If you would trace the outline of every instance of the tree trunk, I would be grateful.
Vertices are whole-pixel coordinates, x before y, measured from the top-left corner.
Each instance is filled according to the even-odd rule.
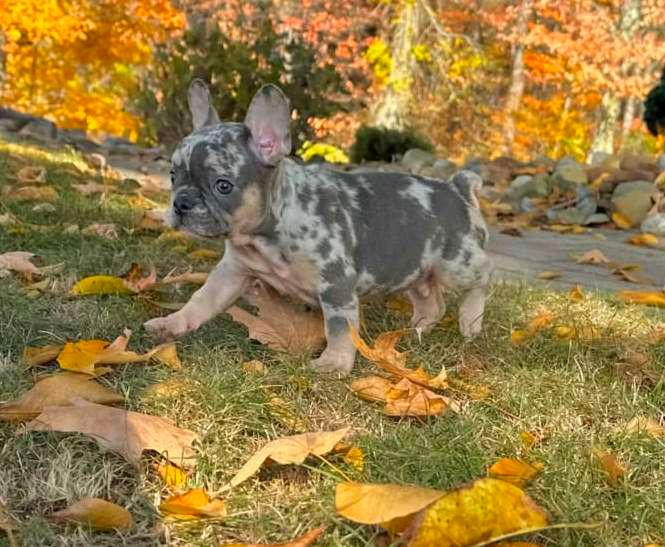
[[[525,85],[524,68],[524,45],[518,42],[514,45],[512,59],[511,82],[506,99],[505,108],[504,137],[504,143],[502,149],[503,155],[511,155],[515,136],[515,113],[519,108],[524,92]],[[528,29],[528,21],[530,17],[532,9],[532,5],[531,0],[523,0],[517,20],[517,27],[518,33],[521,37],[526,34]]]
[[[628,97],[624,104],[624,108],[622,126],[622,142],[624,142],[628,135],[630,131],[633,121],[635,117],[636,109],[636,99],[633,97]]]
[[[416,67],[416,61],[412,53],[413,48],[416,44],[423,18],[422,7],[419,0],[400,0],[398,20],[392,32],[391,47],[392,70],[384,90],[371,114],[374,124],[400,130],[406,127],[412,96],[412,90],[413,74]]]

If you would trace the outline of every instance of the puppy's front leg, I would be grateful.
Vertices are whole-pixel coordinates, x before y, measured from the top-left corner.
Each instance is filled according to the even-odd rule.
[[[193,294],[190,299],[182,309],[165,317],[155,318],[144,323],[144,327],[150,332],[163,338],[171,338],[180,336],[190,331],[195,330],[205,322],[225,310],[234,303],[247,287],[249,280],[246,269],[236,258],[232,246],[227,244],[224,256],[220,262],[210,274],[204,285]]]
[[[359,308],[357,295],[350,291],[341,291],[331,288],[320,296],[320,302],[324,317],[327,345],[321,356],[311,362],[312,366],[320,371],[330,372],[337,371],[344,375],[349,374],[353,366],[356,352],[349,331],[349,323],[357,329],[359,328]]]

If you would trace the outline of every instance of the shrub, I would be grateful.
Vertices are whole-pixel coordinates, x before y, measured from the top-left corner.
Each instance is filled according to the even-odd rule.
[[[331,65],[317,66],[313,52],[301,42],[276,32],[267,16],[256,28],[246,30],[254,36],[242,42],[233,41],[223,34],[217,26],[203,23],[192,26],[171,43],[157,48],[150,71],[143,76],[134,99],[134,108],[145,122],[141,136],[143,142],[173,144],[190,132],[192,126],[187,101],[187,89],[193,78],[201,78],[209,84],[214,104],[222,120],[241,121],[252,97],[261,85],[271,82],[279,85],[289,98],[296,115],[292,126],[294,145],[313,135],[306,121],[313,116],[320,118],[329,116],[339,111],[338,103],[328,98],[333,94],[338,96],[344,94],[340,77]]]
[[[434,146],[427,138],[409,129],[402,131],[383,127],[363,126],[356,131],[355,141],[351,149],[351,158],[354,163],[360,163],[364,161],[373,161],[390,162],[403,155],[408,149],[417,148],[430,152],[434,152]]]

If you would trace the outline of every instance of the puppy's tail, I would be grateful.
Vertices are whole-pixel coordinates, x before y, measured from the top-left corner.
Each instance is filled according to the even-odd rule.
[[[461,170],[456,173],[449,179],[449,183],[454,184],[464,199],[476,208],[480,208],[479,198],[483,183],[482,179],[476,172],[466,169],[468,170]]]

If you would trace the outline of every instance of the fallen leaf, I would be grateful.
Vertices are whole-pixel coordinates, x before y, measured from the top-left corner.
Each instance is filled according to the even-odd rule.
[[[77,191],[82,194],[87,195],[98,193],[106,193],[109,189],[108,185],[93,182],[89,182],[84,184],[72,184],[71,186]]]
[[[103,448],[120,454],[130,463],[138,467],[143,451],[148,450],[155,451],[176,464],[187,467],[194,463],[195,454],[191,444],[198,438],[194,432],[176,427],[170,420],[163,418],[95,404],[81,399],[75,399],[69,407],[55,406],[46,407],[40,415],[26,425],[26,431],[46,431],[77,432],[90,436]]]
[[[293,403],[285,401],[282,397],[272,397],[267,404],[267,409],[271,417],[287,428],[290,431],[298,433],[305,432],[310,428],[310,424],[308,418],[297,409]]]
[[[528,331],[520,329],[516,329],[511,331],[511,343],[514,345],[520,345],[522,344],[531,338],[531,335]]]
[[[249,332],[249,337],[255,339],[273,349],[294,354],[308,353],[320,349],[325,343],[323,319],[320,313],[305,311],[278,295],[274,290],[261,286],[256,294],[249,297],[250,303],[258,308],[258,315],[254,315],[237,306],[233,306],[226,311],[236,321],[247,327]]]
[[[352,482],[341,482],[336,485],[335,506],[338,514],[352,521],[363,524],[378,524],[394,533],[403,532],[409,525],[415,514],[445,495],[445,492],[416,486],[391,484],[367,484]]]
[[[386,398],[386,392],[393,384],[392,382],[385,378],[375,375],[364,377],[355,380],[351,383],[350,387],[355,394],[364,399],[371,401],[376,401],[383,402]]]
[[[553,332],[556,337],[560,339],[571,339],[575,338],[576,332],[574,328],[569,326],[563,325],[559,325],[554,327]]]
[[[41,365],[49,362],[55,359],[60,352],[62,351],[63,345],[48,345],[41,347],[26,347],[23,352],[22,361],[26,368]]]
[[[221,256],[219,251],[212,249],[203,248],[199,249],[193,251],[188,254],[189,257],[193,259],[217,259]]]
[[[586,252],[581,255],[576,257],[576,262],[578,263],[598,265],[609,264],[610,260],[598,249],[593,249]]]
[[[242,371],[248,374],[260,375],[264,375],[268,372],[264,363],[258,360],[252,360],[242,364]]]
[[[633,223],[625,216],[618,212],[613,212],[611,216],[612,220],[618,228],[623,229],[629,229],[633,227]]]
[[[128,272],[122,276],[125,285],[135,293],[142,292],[151,288],[157,283],[157,276],[155,268],[153,266],[148,274],[144,276],[144,272],[141,266],[136,263],[132,263]]]
[[[620,266],[612,269],[611,273],[618,276],[627,282],[646,285],[653,285],[652,280],[634,273],[632,271],[639,268],[632,268],[633,265],[627,265],[625,266]]]
[[[359,472],[362,472],[364,469],[364,462],[365,456],[364,452],[361,448],[357,447],[352,447],[343,455],[343,460],[348,464],[354,468]]]
[[[178,370],[182,369],[182,364],[177,354],[176,346],[174,342],[169,342],[159,345],[148,353],[149,357],[156,360],[174,370]]]
[[[205,272],[187,272],[177,275],[168,274],[157,284],[164,285],[185,283],[200,284],[204,284],[208,278],[209,274]]]
[[[86,235],[95,235],[111,240],[117,240],[119,236],[116,224],[100,224],[96,223],[92,224],[81,230],[81,234]]]
[[[533,318],[527,325],[527,331],[532,335],[533,335],[549,327],[556,317],[554,313],[549,310],[543,308],[538,310],[537,314]]]
[[[579,302],[583,300],[584,300],[584,294],[580,286],[578,285],[577,285],[569,291],[568,295],[570,300],[574,302]]]
[[[640,233],[632,236],[626,240],[627,243],[638,246],[655,247],[659,246],[659,242],[658,238],[654,235],[649,233]]]
[[[114,404],[124,402],[124,396],[109,389],[92,380],[89,376],[68,372],[64,372],[49,376],[40,380],[27,392],[17,400],[0,405],[0,420],[9,421],[21,421],[30,420],[36,417],[48,406],[70,406],[73,399],[80,398],[92,402],[102,404]]]
[[[629,303],[649,305],[660,307],[665,307],[665,291],[632,291],[624,290],[617,293],[619,300]]]
[[[221,547],[307,547],[313,543],[322,535],[325,530],[326,526],[321,526],[310,531],[297,538],[285,543],[269,543],[271,544],[263,543],[260,544],[256,543],[229,543],[221,544]]]
[[[42,183],[46,182],[46,168],[39,166],[25,166],[19,170],[16,174],[16,178],[22,183]]]
[[[10,270],[28,274],[39,274],[39,270],[35,265],[31,263],[31,259],[36,255],[33,253],[22,251],[14,251],[10,252],[7,252],[0,254],[0,269]]]
[[[185,486],[189,477],[186,472],[180,468],[171,464],[167,463],[165,464],[158,464],[156,469],[161,478],[167,486],[179,489]]]
[[[552,271],[544,271],[539,273],[538,273],[536,277],[540,279],[546,280],[550,280],[555,279],[562,277],[562,275],[560,272]]]
[[[519,488],[507,482],[490,478],[475,480],[470,486],[462,487],[443,496],[423,512],[421,517],[413,521],[412,529],[406,534],[409,538],[409,547],[448,547],[469,546],[511,533],[545,526],[549,522],[545,512],[525,493]]]
[[[531,464],[518,460],[510,458],[501,458],[490,467],[488,471],[488,476],[508,482],[516,486],[521,487],[525,485],[543,469],[543,464]]]
[[[383,411],[386,415],[391,416],[403,417],[410,416],[434,416],[443,414],[449,407],[450,399],[446,398],[408,380],[404,378],[396,384],[390,387],[386,393],[386,404]]]
[[[137,228],[141,230],[152,231],[163,231],[166,227],[165,220],[167,212],[165,209],[158,209],[154,210],[149,210],[145,211],[136,225]]]
[[[28,201],[35,200],[33,201],[53,202],[57,200],[58,194],[54,187],[48,186],[22,186],[24,187],[17,188],[11,191],[11,199],[18,201]]]
[[[224,500],[217,498],[211,499],[203,489],[198,488],[179,495],[175,495],[169,498],[160,504],[159,510],[166,515],[181,520],[191,520],[201,518],[222,518],[227,514]]]
[[[538,437],[532,433],[528,431],[521,431],[520,434],[520,439],[524,448],[529,451],[538,441]]]
[[[53,513],[49,518],[54,521],[59,522],[71,522],[86,525],[92,528],[106,530],[127,530],[132,528],[134,524],[131,513],[124,508],[116,504],[97,498],[84,498],[63,510]]]
[[[608,483],[612,486],[617,486],[621,481],[625,474],[625,470],[619,463],[614,455],[602,450],[596,449],[593,453],[594,456],[607,476]]]
[[[665,428],[659,423],[651,418],[639,416],[632,419],[621,429],[627,433],[638,434],[646,434],[655,438],[665,437]]]
[[[128,294],[134,294],[132,290],[127,286],[122,278],[108,275],[96,275],[83,278],[74,285],[69,293],[80,296],[93,295]]]
[[[254,474],[268,458],[280,464],[301,464],[309,455],[321,456],[330,452],[339,441],[347,435],[350,429],[349,427],[333,431],[310,432],[302,434],[279,438],[269,442],[253,455],[231,480],[230,484],[235,487]]]

